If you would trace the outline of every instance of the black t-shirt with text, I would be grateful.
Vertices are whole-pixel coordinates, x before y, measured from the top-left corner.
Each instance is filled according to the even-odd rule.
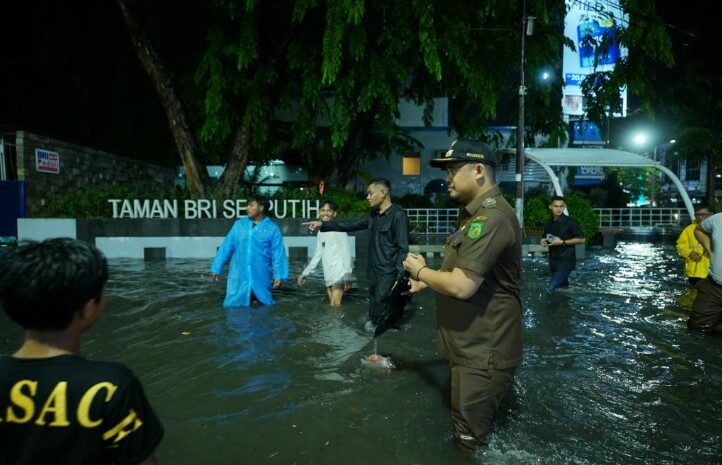
[[[0,357],[0,465],[40,465],[49,464],[98,465],[103,464],[130,465],[142,463],[151,455],[163,437],[163,428],[148,402],[139,381],[130,369],[119,363],[91,361],[76,355],[65,355],[42,359],[20,359],[7,356]]]
[[[561,215],[556,221],[553,219],[548,221],[544,227],[544,235],[551,234],[563,240],[569,240],[573,238],[584,238],[583,234],[577,222],[573,219],[565,215]],[[576,263],[576,254],[574,245],[549,246],[549,259],[551,271],[553,273],[561,271],[571,271],[575,269]]]

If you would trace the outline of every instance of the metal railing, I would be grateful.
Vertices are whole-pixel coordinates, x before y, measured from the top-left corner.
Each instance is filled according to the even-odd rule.
[[[451,229],[458,220],[459,210],[454,208],[446,209],[430,209],[410,208],[405,210],[411,224],[411,228],[415,230],[420,234],[441,234],[445,235],[450,233]]]
[[[672,227],[680,227],[686,225],[691,221],[686,209],[678,208],[653,208],[639,207],[637,208],[595,208],[594,211],[598,214],[600,228],[616,229],[637,228]]]
[[[599,219],[599,228],[604,229],[620,229],[665,227],[680,228],[686,225],[691,221],[686,209],[680,208],[655,208],[640,207],[636,208],[595,208],[594,210]],[[450,233],[458,217],[459,209],[432,209],[410,208],[405,210],[413,229],[420,234],[431,235],[445,235]]]

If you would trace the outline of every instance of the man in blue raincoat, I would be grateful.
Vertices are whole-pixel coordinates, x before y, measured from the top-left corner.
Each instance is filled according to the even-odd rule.
[[[249,306],[252,300],[256,300],[263,304],[274,304],[270,289],[281,287],[282,281],[288,279],[288,263],[280,228],[266,216],[270,206],[269,200],[258,198],[250,198],[247,205],[247,216],[237,220],[221,245],[211,265],[211,278],[215,281],[222,272],[224,265],[230,256],[231,260],[228,276],[226,296],[223,305],[227,307]]]

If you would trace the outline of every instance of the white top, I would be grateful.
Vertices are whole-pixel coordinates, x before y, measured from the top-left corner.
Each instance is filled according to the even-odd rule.
[[[314,255],[309,263],[302,273],[305,277],[309,275],[317,268],[319,261],[323,262],[324,279],[327,287],[342,282],[352,280],[352,263],[348,235],[344,232],[328,231],[317,233],[316,249]]]

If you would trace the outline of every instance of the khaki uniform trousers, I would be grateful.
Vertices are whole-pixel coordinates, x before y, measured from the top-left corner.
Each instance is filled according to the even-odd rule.
[[[457,444],[464,452],[472,454],[481,446],[487,443],[487,435],[493,423],[500,404],[512,385],[516,367],[505,369],[491,369],[485,370],[451,364],[451,397],[453,428],[454,438]]]

